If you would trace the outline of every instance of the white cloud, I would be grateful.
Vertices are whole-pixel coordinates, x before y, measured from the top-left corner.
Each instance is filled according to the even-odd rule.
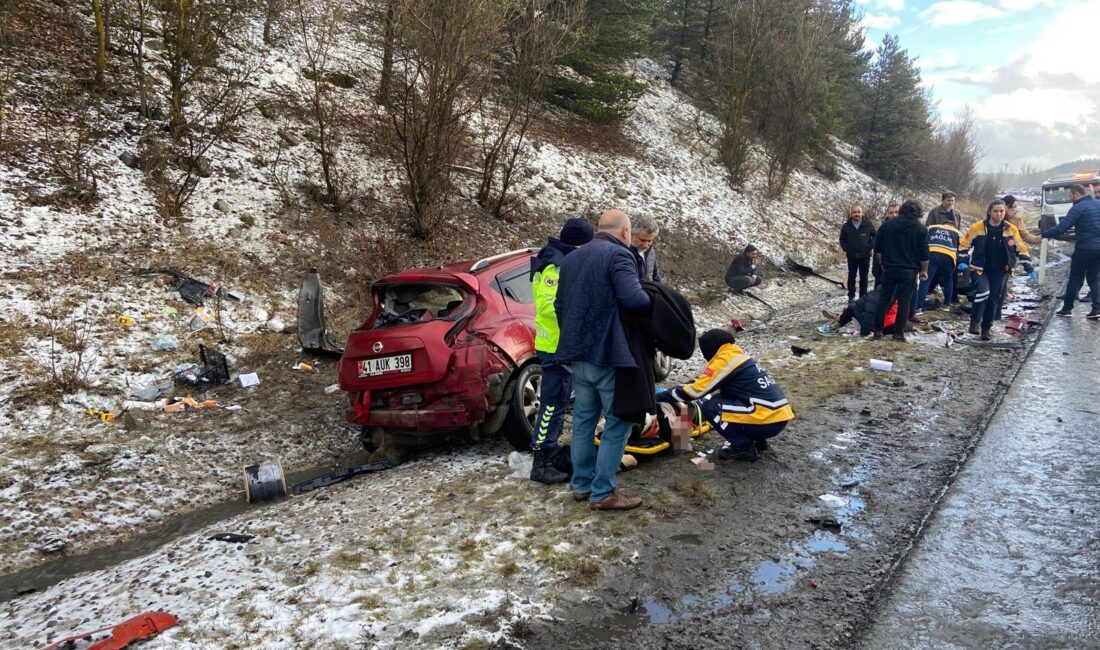
[[[862,21],[862,25],[868,29],[875,29],[888,30],[900,24],[901,18],[895,15],[878,15],[866,14]]]
[[[1006,11],[1014,13],[1025,11],[1037,6],[1046,6],[1050,7],[1054,6],[1053,0],[998,0],[998,6]]]
[[[1092,75],[1091,68],[1080,65],[1083,44],[1097,42],[1095,23],[1087,18],[1100,13],[1100,0],[1089,0],[1070,8],[1064,8],[1044,21],[1044,26],[1026,42],[1013,45],[1015,56],[1004,65],[947,76],[949,82],[983,89],[989,93],[983,100],[973,103],[979,142],[987,152],[982,167],[995,169],[1006,163],[1014,168],[1025,162],[1041,166],[1056,164],[1094,153],[1100,148],[1100,138],[1090,132],[1100,111],[1100,82]],[[1024,6],[1030,0],[1001,0],[1002,5]],[[1041,0],[1030,4],[1050,4]]]
[[[945,0],[931,5],[919,14],[933,26],[964,25],[982,20],[1001,17],[1007,14],[1004,10],[972,0]]]
[[[877,8],[893,12],[901,12],[905,6],[905,0],[876,0],[875,5]],[[1025,0],[1015,0],[1018,1],[1027,1]]]

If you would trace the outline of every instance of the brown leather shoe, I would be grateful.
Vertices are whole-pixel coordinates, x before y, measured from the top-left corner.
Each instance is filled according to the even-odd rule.
[[[582,492],[572,491],[572,497],[574,501],[579,502],[587,501],[590,497],[591,493],[589,492]]]
[[[632,497],[622,494],[618,490],[614,490],[609,496],[602,500],[597,502],[591,502],[589,507],[595,510],[628,510],[633,509],[641,505],[642,499],[638,497]]]

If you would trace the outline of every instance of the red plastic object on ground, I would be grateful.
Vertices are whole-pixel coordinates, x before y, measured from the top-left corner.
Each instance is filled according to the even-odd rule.
[[[1026,318],[1018,315],[1009,317],[1006,321],[1005,329],[1006,333],[1014,337],[1018,337],[1028,328],[1029,324]]]
[[[67,643],[87,638],[93,635],[111,629],[111,636],[91,645],[85,650],[122,650],[135,641],[149,639],[168,629],[177,625],[178,621],[174,615],[164,612],[147,612],[127,620],[113,627],[107,627],[71,636],[60,640],[48,646],[43,650],[55,650]]]

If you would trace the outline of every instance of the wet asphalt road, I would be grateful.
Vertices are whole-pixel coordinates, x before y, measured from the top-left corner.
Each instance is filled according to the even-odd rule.
[[[930,523],[862,644],[866,648],[1100,648],[1100,322],[1084,320],[1085,307],[1080,305],[1072,319],[1055,317],[1018,375],[985,434]]]

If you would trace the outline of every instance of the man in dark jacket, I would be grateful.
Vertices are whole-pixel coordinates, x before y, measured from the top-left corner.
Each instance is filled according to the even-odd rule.
[[[1084,186],[1076,183],[1068,189],[1073,205],[1067,214],[1053,227],[1043,232],[1041,237],[1052,238],[1060,236],[1071,228],[1076,228],[1076,243],[1071,259],[1070,273],[1063,299],[1065,303],[1057,315],[1066,316],[1071,315],[1075,300],[1083,282],[1087,280],[1091,292],[1092,308],[1087,318],[1095,320],[1100,318],[1100,201],[1089,195]]]
[[[929,253],[927,229],[919,221],[922,211],[918,202],[909,199],[903,203],[899,210],[899,217],[884,224],[879,230],[874,249],[883,266],[882,296],[876,309],[873,327],[873,339],[881,339],[883,334],[883,324],[886,312],[896,298],[898,304],[897,325],[893,334],[894,340],[904,341],[904,327],[909,318],[910,307],[913,294],[917,287],[917,276],[922,280],[927,279]]]
[[[650,310],[651,300],[641,287],[636,255],[630,250],[631,226],[629,217],[620,210],[608,210],[601,215],[595,240],[564,258],[556,306],[560,331],[557,356],[560,361],[573,363],[575,393],[571,453],[573,467],[572,488],[575,501],[588,501],[594,510],[625,510],[637,507],[642,499],[618,493],[616,476],[632,423],[614,414],[616,368],[637,368],[619,313],[620,308],[634,312]],[[595,443],[595,430],[602,410],[606,419],[598,453]]]
[[[876,256],[872,255],[871,273],[875,281],[875,287],[879,287],[883,272],[880,259]],[[888,205],[882,221],[883,224],[893,219],[897,218],[900,208],[900,204],[895,201],[891,201]]]
[[[572,391],[572,369],[568,364],[558,363],[556,352],[560,332],[554,307],[560,276],[561,267],[565,257],[578,247],[591,241],[595,232],[590,222],[580,217],[574,217],[567,220],[560,233],[560,238],[550,237],[547,244],[531,261],[532,292],[536,309],[535,324],[535,352],[542,367],[542,381],[539,392],[539,404],[531,446],[534,456],[530,478],[534,481],[548,484],[565,482],[569,476],[555,468],[551,461],[565,417]]]
[[[941,195],[941,204],[929,211],[924,226],[929,227],[933,225],[948,223],[952,225],[957,229],[961,229],[961,221],[959,216],[954,210],[956,199],[956,194],[951,191],[944,191]]]
[[[756,264],[758,253],[757,248],[750,244],[745,247],[744,252],[733,259],[725,275],[725,282],[731,292],[737,294],[750,287],[759,286],[764,278],[757,272]]]
[[[632,221],[632,240],[631,244],[641,259],[642,281],[662,282],[654,244],[659,230],[656,220],[647,216],[636,217]]]
[[[839,240],[840,246],[847,256],[848,270],[847,286],[849,304],[856,299],[856,285],[857,273],[859,277],[859,298],[867,294],[869,268],[874,245],[876,231],[873,225],[863,218],[863,209],[861,205],[857,204],[850,207],[850,217],[841,228]]]

